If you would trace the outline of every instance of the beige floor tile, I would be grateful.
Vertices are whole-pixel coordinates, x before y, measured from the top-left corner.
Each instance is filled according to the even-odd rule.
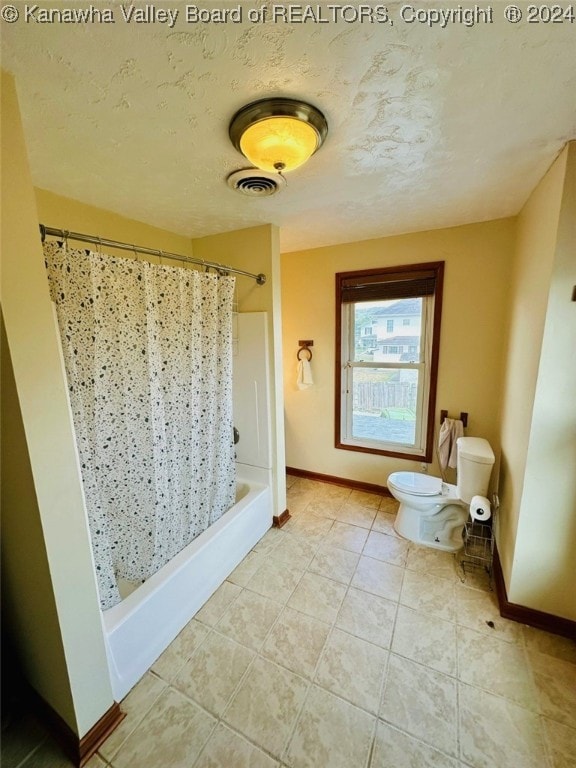
[[[335,520],[370,529],[376,516],[376,508],[364,506],[356,502],[352,502],[348,501],[341,506],[335,513]]]
[[[283,761],[291,768],[349,768],[366,765],[371,743],[375,721],[374,717],[320,688],[313,685],[298,721]]]
[[[349,496],[349,502],[353,504],[357,504],[368,508],[378,510],[383,498],[381,495],[370,492],[358,490],[353,490]]]
[[[173,686],[194,700],[207,711],[217,716],[222,714],[237,686],[255,655],[254,652],[215,631],[213,631],[182,669],[174,682]]]
[[[395,655],[391,653],[380,709],[380,717],[395,726],[426,742],[433,747],[452,756],[457,756],[457,680],[442,673]]]
[[[298,516],[306,509],[308,505],[315,497],[309,492],[302,492],[297,489],[291,488],[287,493],[287,508],[292,516]]]
[[[553,634],[528,626],[523,626],[523,630],[526,647],[531,651],[536,651],[576,665],[576,641],[568,638]]]
[[[233,601],[237,598],[241,591],[241,587],[228,581],[224,581],[221,585],[210,598],[195,615],[196,619],[209,626],[215,626],[221,617]]]
[[[85,763],[84,768],[105,768],[108,764],[97,754],[96,754]]]
[[[176,690],[168,688],[159,698],[144,719],[122,746],[113,760],[114,768],[140,768],[145,765],[149,768],[188,768],[193,764],[210,735],[216,724],[216,720]]]
[[[538,696],[540,714],[576,729],[576,665],[570,663],[545,654],[529,651],[527,655],[528,663],[534,677]]]
[[[394,530],[394,522],[396,518],[396,513],[390,513],[385,511],[381,508],[378,512],[376,517],[373,523],[372,530],[390,535],[400,539],[403,538]]]
[[[334,519],[334,511],[341,507],[344,502],[343,500],[323,497],[315,497],[308,505],[305,510],[306,514],[313,514],[322,517]]]
[[[477,564],[472,564],[466,560],[466,555],[462,549],[455,557],[458,576],[461,584],[469,588],[480,590],[486,592],[495,592],[493,579],[491,573],[484,567]]]
[[[453,621],[455,617],[455,593],[456,585],[448,580],[429,575],[422,572],[407,570],[405,572],[400,599],[400,603],[418,611],[429,614],[447,621]]]
[[[352,586],[380,596],[388,599],[397,601],[400,595],[404,570],[400,567],[371,558],[365,556],[361,556],[356,571],[352,580]]]
[[[502,768],[508,766],[527,768],[543,768],[548,765],[542,729],[538,716],[506,699],[499,697],[477,688],[459,683],[460,758],[474,768]]]
[[[527,661],[524,648],[500,639],[476,632],[465,627],[457,626],[458,648],[458,676],[461,681],[509,699],[519,705],[536,712],[538,708],[537,694]]]
[[[347,592],[336,620],[336,627],[358,637],[385,648],[389,648],[391,643],[393,630],[397,609],[397,603],[352,587]]]
[[[286,486],[288,490],[293,487],[296,482],[298,478],[294,475],[287,473],[286,476]]]
[[[497,598],[495,592],[487,592],[469,588],[461,584],[455,586],[456,618],[457,623],[492,637],[523,645],[524,640],[523,627],[520,623],[501,618]]]
[[[380,502],[379,511],[385,513],[389,514],[396,515],[399,507],[399,503],[393,496],[383,495]]]
[[[346,587],[342,584],[318,575],[306,572],[287,603],[288,606],[327,623],[333,623],[336,618],[346,592]]]
[[[193,768],[275,768],[279,764],[269,756],[232,731],[221,722],[208,741],[199,759],[195,764]]]
[[[312,544],[305,540],[296,536],[285,534],[282,540],[272,553],[271,558],[278,561],[290,564],[298,568],[305,569],[308,567],[314,556],[317,549],[317,544]]]
[[[334,520],[312,514],[304,513],[292,518],[283,526],[282,530],[290,534],[304,538],[311,543],[319,544],[332,526]]]
[[[407,734],[394,728],[385,722],[379,722],[376,735],[372,760],[369,768],[460,768],[461,762],[413,738]]]
[[[371,531],[362,554],[396,565],[405,566],[409,545],[407,541],[376,531]]]
[[[314,681],[318,685],[362,708],[374,714],[378,714],[382,682],[389,653],[382,648],[339,630],[334,629],[324,649]]]
[[[348,585],[355,571],[360,556],[356,553],[322,544],[318,550],[312,562],[309,567],[309,571]]]
[[[350,489],[344,486],[340,486],[330,483],[317,483],[317,491],[316,491],[318,498],[327,499],[338,501],[342,503],[350,497],[351,493]]]
[[[121,709],[126,715],[119,725],[101,746],[98,751],[105,759],[110,760],[152,707],[157,699],[166,688],[166,682],[148,671],[143,677],[121,702]]]
[[[304,572],[304,568],[275,559],[273,556],[269,556],[250,580],[247,585],[247,589],[257,593],[281,603],[286,603],[299,582]]]
[[[292,491],[300,493],[307,493],[313,496],[319,495],[322,484],[318,481],[303,477],[297,477],[291,488]]]
[[[324,544],[354,552],[361,553],[369,533],[367,529],[341,522],[336,521],[324,539]]]
[[[268,555],[282,539],[284,535],[280,529],[276,527],[271,527],[257,543],[254,547],[252,551]]]
[[[456,559],[452,554],[410,543],[406,564],[407,569],[423,572],[429,575],[438,577],[448,579],[455,583],[460,581]]]
[[[182,668],[198,646],[206,637],[210,630],[194,618],[179,634],[166,650],[161,655],[153,665],[151,669],[164,680],[171,682]]]
[[[546,740],[551,761],[552,768],[576,768],[576,730],[547,718],[541,718],[541,722],[543,727]]]
[[[278,757],[281,755],[302,705],[309,685],[304,679],[281,667],[265,659],[257,658],[224,714],[224,720],[262,748]]]
[[[457,671],[456,628],[454,624],[400,605],[396,619],[391,649],[395,653],[449,675],[456,676]]]
[[[261,653],[271,660],[306,678],[312,677],[330,629],[329,625],[305,614],[287,607],[283,611],[267,638]]]
[[[230,607],[223,616],[217,626],[218,630],[234,640],[256,651],[260,649],[269,630],[281,611],[281,605],[276,602],[249,590],[245,589]]]
[[[245,587],[251,578],[266,560],[268,556],[264,553],[251,551],[246,556],[236,568],[228,577],[228,581],[240,586]]]

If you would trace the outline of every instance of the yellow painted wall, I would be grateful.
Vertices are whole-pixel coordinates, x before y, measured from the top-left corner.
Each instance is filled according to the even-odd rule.
[[[195,257],[226,264],[256,274],[263,273],[267,277],[265,285],[258,285],[254,280],[244,277],[237,277],[238,308],[240,312],[266,311],[268,315],[269,359],[271,378],[272,439],[273,451],[274,515],[280,515],[286,508],[284,419],[283,415],[282,334],[279,233],[275,226],[267,225],[196,239],[192,242]]]
[[[504,220],[359,242],[282,255],[282,292],[284,347],[286,438],[287,466],[384,486],[389,473],[396,470],[420,470],[420,463],[334,448],[335,272],[369,268],[395,266],[428,261],[445,261],[445,273],[437,399],[437,430],[440,410],[446,409],[456,417],[462,410],[469,413],[468,434],[487,438],[498,455],[500,392],[503,369],[503,332],[506,316],[514,233],[514,219]],[[296,355],[299,339],[314,339],[312,367],[315,385],[301,392],[296,386]],[[435,460],[429,471],[438,475],[439,469]]]
[[[35,192],[39,221],[47,226],[94,235],[104,238],[176,253],[186,256],[193,256],[192,245],[190,239],[114,213],[44,190],[36,188]],[[84,244],[71,240],[71,247],[89,247],[96,250],[97,246]],[[132,257],[131,252],[117,250],[117,254],[128,258]],[[158,263],[159,259],[153,256],[145,256],[147,260]],[[114,249],[106,247],[106,253],[115,253]],[[171,263],[167,258],[166,263]]]
[[[2,426],[2,452],[15,451],[3,461],[2,519],[4,584],[8,591],[7,600],[12,613],[8,620],[29,682],[80,738],[85,734],[114,703],[110,684],[77,455],[57,329],[49,294],[39,233],[37,213],[13,77],[2,72],[2,310],[6,332],[6,348],[2,355],[4,412],[12,411]]]
[[[499,517],[498,548],[506,584],[509,589],[520,508],[525,478],[525,470],[538,372],[550,284],[553,266],[567,155],[566,150],[558,158],[534,190],[518,217],[516,224],[516,241],[512,277],[508,294],[510,314],[505,362],[502,406],[501,435],[502,449],[500,487],[501,511]]]
[[[572,299],[573,287],[576,283],[576,141],[567,146],[538,187],[519,217],[518,267],[522,273],[540,271],[544,261],[547,265],[547,279],[539,284],[540,304],[533,296],[519,293],[515,305],[526,305],[528,298],[535,311],[534,321],[525,315],[523,329],[515,325],[516,334],[511,339],[526,335],[537,352],[525,356],[524,378],[517,360],[508,366],[509,380],[516,378],[516,387],[509,383],[509,398],[504,409],[506,432],[506,454],[515,441],[511,416],[519,417],[516,403],[510,403],[527,380],[533,395],[533,405],[523,417],[529,421],[525,453],[520,458],[519,466],[509,473],[523,473],[520,497],[512,495],[515,506],[508,505],[508,493],[503,496],[502,517],[510,511],[516,518],[516,533],[508,586],[508,598],[511,602],[576,621],[576,568],[573,561],[576,548],[576,317],[576,305]],[[545,302],[545,318],[539,311]],[[519,424],[525,434],[526,424]]]

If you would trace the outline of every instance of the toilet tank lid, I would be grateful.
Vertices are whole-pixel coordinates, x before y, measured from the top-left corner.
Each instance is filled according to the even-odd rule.
[[[472,437],[460,437],[457,441],[459,455],[464,458],[474,462],[485,464],[493,464],[495,460],[494,454],[490,445],[484,438]]]

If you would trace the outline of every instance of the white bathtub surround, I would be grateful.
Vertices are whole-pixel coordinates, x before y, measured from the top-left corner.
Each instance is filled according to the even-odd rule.
[[[56,305],[73,415],[101,604],[105,610],[121,600],[117,580],[145,581],[230,508],[234,501],[234,450],[232,440],[232,310],[234,278],[75,249],[52,242],[44,246],[52,300]]]

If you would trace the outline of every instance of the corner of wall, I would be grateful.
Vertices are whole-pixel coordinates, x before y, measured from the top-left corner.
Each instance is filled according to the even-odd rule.
[[[2,310],[11,365],[4,359],[6,376],[13,370],[15,392],[12,399],[18,401],[21,420],[7,423],[11,433],[3,435],[5,444],[18,443],[22,462],[8,481],[9,492],[4,499],[4,514],[10,527],[10,556],[4,560],[14,613],[16,639],[31,686],[58,712],[72,731],[82,738],[113,703],[79,470],[57,330],[53,315],[38,228],[38,219],[14,79],[2,72]],[[48,570],[33,590],[26,572],[34,558],[44,561]],[[32,541],[16,520],[21,514],[33,520],[36,534]],[[42,625],[37,603],[45,594],[48,619]]]
[[[568,145],[559,155],[532,193],[517,218],[514,267],[510,290],[510,305],[507,348],[502,386],[501,427],[502,461],[500,484],[501,509],[497,540],[505,584],[510,600],[546,612],[555,613],[551,606],[555,599],[535,587],[538,578],[532,566],[524,567],[538,558],[531,532],[539,528],[536,519],[530,520],[531,498],[534,494],[534,468],[530,468],[530,453],[534,444],[534,428],[538,421],[538,392],[541,387],[546,344],[545,335],[550,316],[563,211],[566,205],[566,186],[570,173],[567,165]],[[569,364],[564,354],[555,358],[553,376],[560,377]],[[548,573],[548,579],[563,578],[552,562],[542,562],[540,570]],[[553,526],[539,532],[545,539],[554,538]],[[550,549],[541,542],[538,548],[541,552]],[[538,470],[538,484],[542,486],[542,472]],[[566,513],[559,509],[558,514],[562,518]]]

